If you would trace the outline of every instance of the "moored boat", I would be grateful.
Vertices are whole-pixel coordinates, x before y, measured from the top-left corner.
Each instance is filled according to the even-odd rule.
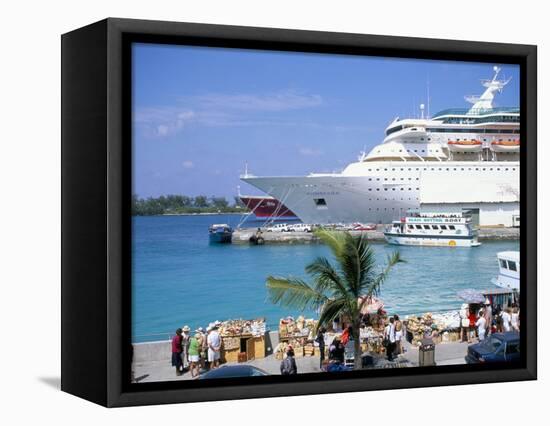
[[[229,225],[225,224],[214,224],[209,227],[209,239],[210,243],[231,243],[233,230]]]
[[[499,265],[499,276],[491,281],[494,284],[502,288],[511,289],[519,292],[520,288],[520,266],[519,251],[505,251],[497,253],[497,257]]]
[[[403,218],[398,221],[393,221],[391,226],[384,233],[387,242],[391,244],[402,245],[429,246],[470,247],[479,246],[477,230],[475,230],[472,224],[471,217],[467,214],[423,213],[422,214],[416,213]]]

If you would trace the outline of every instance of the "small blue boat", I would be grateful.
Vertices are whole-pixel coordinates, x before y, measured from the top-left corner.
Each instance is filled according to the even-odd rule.
[[[214,224],[209,227],[209,237],[210,243],[231,243],[233,229],[229,225],[225,224]]]

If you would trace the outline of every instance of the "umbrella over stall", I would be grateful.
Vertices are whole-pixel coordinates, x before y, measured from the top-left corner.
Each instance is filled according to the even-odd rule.
[[[472,289],[466,289],[457,293],[457,296],[465,301],[465,302],[470,303],[476,303],[480,304],[485,302],[485,296],[480,292],[476,290]]]

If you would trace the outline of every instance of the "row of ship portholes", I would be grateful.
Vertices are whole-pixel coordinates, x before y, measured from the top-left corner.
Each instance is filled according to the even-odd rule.
[[[485,170],[492,171],[494,170],[499,171],[503,170],[508,172],[509,170],[516,171],[516,167],[474,167],[476,168],[468,167],[436,167],[438,168],[432,167],[426,167],[422,169],[422,171],[426,170],[435,171],[459,171],[457,170],[463,171],[467,171],[478,170],[487,171]],[[414,168],[406,168],[400,167],[398,168],[391,168],[391,171],[396,171],[400,172],[407,171],[413,171]],[[382,170],[378,168],[376,169],[370,169],[369,167],[368,171],[375,171],[377,172]],[[414,170],[420,172],[421,168],[416,167]],[[388,169],[384,167],[383,171],[388,171]]]
[[[376,191],[380,191],[380,188],[376,188]],[[388,188],[384,188],[385,191],[388,191]],[[405,190],[404,188],[400,188],[401,191]],[[372,188],[367,189],[370,191],[372,191]],[[397,188],[392,188],[393,191],[397,190],[395,189]],[[413,190],[411,189],[413,188],[408,188],[409,191]],[[419,191],[419,188],[414,189],[417,191]]]

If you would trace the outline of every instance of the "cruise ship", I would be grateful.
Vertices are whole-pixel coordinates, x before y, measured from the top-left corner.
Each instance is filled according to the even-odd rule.
[[[394,119],[386,129],[384,141],[367,153],[362,153],[356,162],[350,163],[341,173],[313,173],[306,176],[280,176],[262,177],[249,174],[241,175],[240,179],[278,200],[298,216],[303,222],[317,224],[362,222],[389,223],[404,216],[408,211],[420,209],[423,186],[429,182],[439,190],[451,193],[467,193],[475,190],[479,202],[491,202],[495,195],[495,187],[513,195],[506,200],[519,200],[519,190],[520,112],[518,107],[498,107],[493,104],[496,96],[511,80],[498,79],[500,68],[495,66],[493,78],[480,81],[486,90],[479,96],[466,96],[465,100],[473,104],[468,108],[447,109],[429,117],[424,117],[424,106],[420,106],[421,118]],[[433,193],[430,201],[434,202]]]

